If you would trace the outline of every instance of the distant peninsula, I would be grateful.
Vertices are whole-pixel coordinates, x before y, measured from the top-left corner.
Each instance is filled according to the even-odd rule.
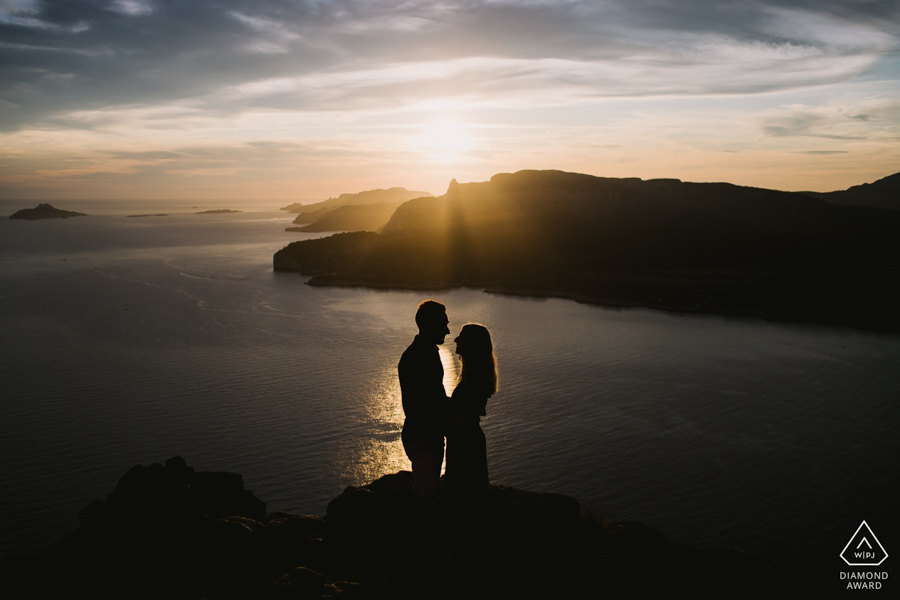
[[[29,209],[22,209],[11,215],[8,219],[16,219],[31,220],[60,218],[65,219],[71,217],[87,216],[86,214],[77,212],[58,209],[47,203],[40,203],[37,207]]]
[[[228,209],[210,209],[212,210],[200,211],[193,214],[224,214],[239,213],[244,212],[240,210]]]
[[[166,217],[169,215],[167,214],[138,214],[134,215],[127,215],[127,217],[132,218],[154,217]]]
[[[307,224],[297,227],[288,227],[285,231],[311,232],[366,231],[380,231],[387,224],[394,212],[403,203],[398,201],[368,204],[341,206],[328,210]],[[299,215],[295,222],[306,223],[305,215]]]
[[[337,197],[332,197],[320,202],[306,204],[296,203],[280,208],[280,210],[301,215],[310,215],[317,218],[329,210],[342,206],[373,204],[389,202],[402,202],[421,197],[433,197],[432,193],[421,191],[412,191],[402,187],[393,187],[388,189],[377,189],[354,193],[344,193]],[[312,222],[308,221],[295,221],[295,223]]]
[[[720,183],[689,183],[674,179],[607,178],[557,171],[524,171],[496,175],[486,182],[460,184],[453,180],[444,196],[415,198],[400,204],[379,231],[339,233],[327,238],[294,242],[273,255],[273,269],[312,275],[308,284],[427,290],[470,286],[497,293],[560,297],[611,306],[643,306],[667,310],[761,317],[770,320],[840,325],[900,333],[900,291],[891,282],[900,258],[900,211],[883,207],[883,201],[897,185],[897,175],[851,190],[854,205],[839,205],[826,199],[845,200],[845,195],[786,192]],[[865,205],[868,197],[878,206]]]
[[[172,598],[222,600],[378,599],[535,598],[576,598],[600,594],[611,597],[824,597],[847,586],[834,575],[832,547],[804,547],[753,552],[724,549],[701,549],[669,540],[662,532],[635,521],[614,522],[583,515],[576,499],[561,494],[534,492],[494,484],[478,498],[442,496],[426,505],[415,494],[412,473],[402,470],[358,487],[348,487],[329,503],[325,517],[266,511],[266,504],[245,488],[241,474],[196,471],[177,455],[163,464],[137,465],[126,473],[105,500],[95,500],[79,513],[80,527],[36,556],[0,556],[0,590],[19,590],[20,596],[37,599],[78,598]]]

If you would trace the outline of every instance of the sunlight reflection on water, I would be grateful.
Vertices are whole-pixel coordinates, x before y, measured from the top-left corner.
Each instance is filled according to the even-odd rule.
[[[339,472],[357,486],[366,484],[386,474],[395,473],[400,470],[410,470],[411,466],[403,448],[400,436],[404,420],[398,375],[395,367],[388,367],[378,372],[364,398],[364,407],[366,435],[349,442],[350,447],[343,454],[338,466]],[[455,344],[448,342],[438,348],[444,371],[443,385],[448,394],[453,393],[458,375],[458,362],[455,356]]]
[[[63,223],[0,221],[0,362],[5,366],[0,408],[0,552],[40,548],[72,528],[86,503],[105,496],[129,467],[182,454],[195,469],[236,471],[270,509],[320,515],[346,485],[360,485],[410,466],[400,440],[403,416],[396,366],[402,352],[415,336],[414,311],[420,300],[431,296],[447,305],[451,334],[440,350],[446,391],[451,392],[459,369],[453,339],[465,321],[482,322],[491,330],[500,364],[501,391],[491,399],[483,422],[493,483],[568,494],[608,518],[641,520],[681,542],[744,546],[789,538],[818,540],[863,518],[889,520],[897,483],[894,471],[884,468],[898,452],[898,340],[868,333],[656,312],[643,309],[609,310],[556,299],[507,298],[468,290],[415,292],[309,287],[301,276],[271,272],[271,255],[294,237],[234,216],[174,216],[153,221],[101,216]]]
[[[356,485],[362,485],[386,474],[410,468],[400,440],[403,418],[399,383],[395,369],[383,369],[377,376],[374,384],[365,399],[365,410],[374,434],[359,446],[359,453],[349,461],[349,468]]]
[[[411,466],[403,448],[400,436],[404,420],[399,382],[396,368],[385,368],[374,377],[373,384],[364,398],[367,421],[368,437],[355,440],[349,452],[345,453],[338,470],[352,481],[352,485],[364,485],[386,474],[395,473],[400,470],[410,470]],[[443,384],[449,395],[455,387],[458,373],[458,362],[455,356],[455,344],[448,342],[438,348],[444,371]]]
[[[438,347],[441,360],[444,371],[443,385],[448,395],[452,394],[453,390],[455,389],[457,380],[459,375],[459,363],[455,355],[455,343],[449,341]]]

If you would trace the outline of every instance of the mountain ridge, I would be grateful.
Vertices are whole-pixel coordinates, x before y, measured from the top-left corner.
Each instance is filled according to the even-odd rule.
[[[872,182],[850,187],[845,190],[822,193],[814,192],[802,192],[808,195],[821,199],[833,204],[853,206],[866,206],[896,210],[900,210],[900,172]]]
[[[892,307],[900,298],[884,281],[900,257],[900,211],[864,206],[841,206],[807,194],[738,186],[730,183],[688,183],[671,179],[652,180],[607,178],[575,173],[530,170],[497,174],[487,182],[459,183],[453,180],[443,196],[409,200],[398,207],[380,233],[353,261],[353,268],[324,268],[304,250],[311,241],[294,242],[275,254],[273,268],[316,275],[310,285],[359,285],[384,288],[429,289],[467,286],[518,294],[562,296],[600,304],[649,306],[683,311],[751,315],[776,320],[838,324],[900,332],[900,321]],[[330,243],[337,249],[344,238],[338,233]],[[287,255],[293,267],[284,269]]]

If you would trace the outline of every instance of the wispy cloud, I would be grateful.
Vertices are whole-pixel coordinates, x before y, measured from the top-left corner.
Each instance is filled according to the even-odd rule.
[[[900,92],[900,4],[894,0],[456,0],[0,0],[0,184],[22,188],[52,179],[63,189],[84,180],[176,187],[220,175],[228,190],[328,173],[328,182],[366,173],[430,173],[439,184],[381,179],[377,184],[439,189],[452,177],[488,177],[499,169],[548,168],[583,169],[629,165],[620,175],[677,176],[692,172],[723,179],[736,168],[776,176],[785,156],[812,162],[816,157],[855,158],[881,174],[900,159],[900,112],[894,99]],[[448,111],[468,120],[473,143],[454,171],[433,165],[410,144],[428,120]],[[327,196],[354,189],[327,189]]]
[[[900,139],[900,102],[884,100],[868,100],[863,102],[850,104],[834,103],[819,106],[797,105],[784,106],[762,120],[761,128],[764,135],[774,137],[808,137],[839,140],[862,140],[870,138],[881,138]]]
[[[625,2],[523,2],[356,1],[324,2],[276,0],[250,4],[238,1],[119,0],[105,3],[86,0],[49,0],[39,3],[7,2],[0,19],[0,42],[5,46],[0,65],[0,96],[6,103],[0,122],[5,131],[35,124],[66,112],[163,103],[196,99],[218,112],[237,113],[259,105],[288,110],[406,106],[440,97],[482,101],[551,104],[582,98],[664,95],[707,95],[759,93],[832,83],[856,76],[887,52],[898,49],[899,11],[895,2]]]

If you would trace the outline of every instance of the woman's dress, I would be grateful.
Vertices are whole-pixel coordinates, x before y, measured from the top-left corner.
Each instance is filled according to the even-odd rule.
[[[446,433],[446,466],[444,479],[447,490],[453,493],[477,493],[485,490],[489,484],[485,435],[480,426],[480,417],[486,415],[485,408],[489,396],[474,393],[464,383],[460,383],[454,391],[451,397],[449,413],[449,420]]]

